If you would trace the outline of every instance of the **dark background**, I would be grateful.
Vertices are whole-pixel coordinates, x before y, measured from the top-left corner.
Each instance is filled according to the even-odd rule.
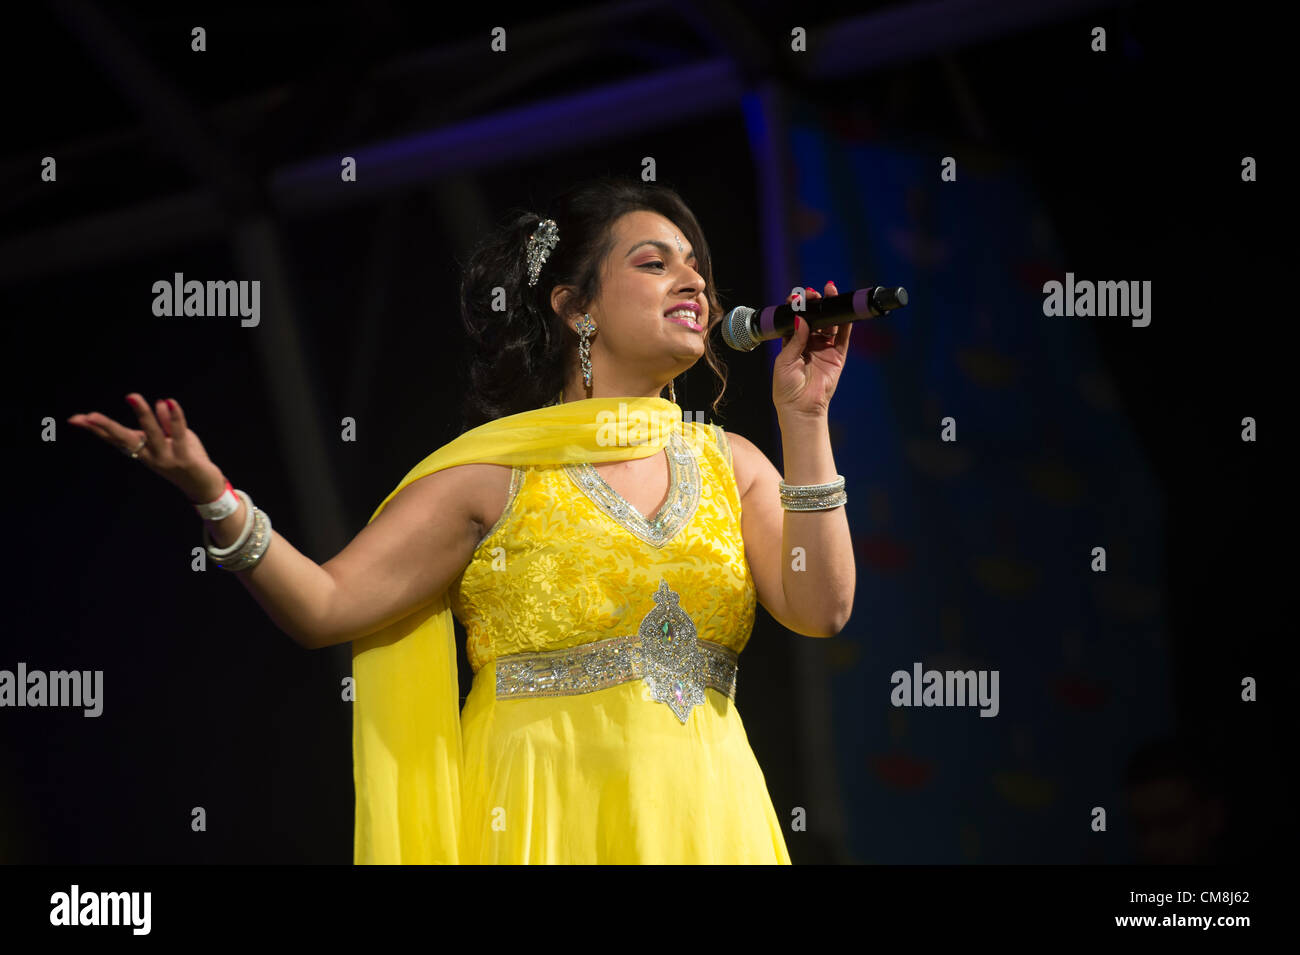
[[[235,9],[58,4],[13,15],[6,26],[0,166],[0,279],[5,315],[9,626],[0,647],[0,668],[105,670],[105,714],[96,720],[68,710],[0,709],[0,860],[16,863],[351,862],[352,846],[351,715],[338,690],[351,665],[348,645],[307,653],[278,631],[234,578],[188,568],[201,526],[177,491],[64,420],[91,409],[131,422],[124,394],[179,398],[213,459],[271,515],[277,530],[319,563],[337,554],[412,465],[457,434],[462,342],[456,311],[457,261],[474,237],[514,206],[541,207],[550,194],[591,174],[637,174],[647,153],[698,214],[715,253],[715,275],[727,303],[763,304],[774,278],[763,274],[757,189],[739,109],[696,114],[683,102],[681,119],[534,159],[497,159],[336,204],[285,203],[273,185],[286,167],[518,106],[721,54],[749,80],[775,80],[810,121],[894,142],[941,140],[1013,155],[1030,172],[1076,276],[1155,276],[1155,320],[1147,330],[1095,321],[1096,341],[1167,503],[1165,623],[1178,733],[1206,747],[1231,823],[1215,858],[1258,860],[1274,853],[1284,798],[1276,723],[1285,544],[1278,471],[1264,463],[1265,449],[1282,441],[1286,306],[1276,284],[1292,251],[1278,131],[1292,124],[1283,32],[1264,5],[1238,5],[1207,17],[1150,4],[1077,4],[1052,16],[1008,13],[994,35],[965,39],[952,16],[934,21],[936,35],[880,36],[903,49],[896,61],[820,80],[786,53],[788,22],[816,27],[902,5],[844,3],[549,5],[514,11],[477,4],[461,20],[389,4]],[[150,312],[152,282],[179,272],[199,279],[252,277],[235,252],[237,224],[262,213],[276,231],[304,375],[289,376],[290,351],[258,352],[252,338],[278,320],[263,294],[262,328],[242,329],[236,319],[158,320]],[[801,802],[806,758],[793,729],[792,641],[761,609],[745,658],[741,711],[780,816]],[[731,374],[722,424],[754,440],[781,469],[765,363],[728,352]],[[787,838],[794,862],[852,861],[815,825]],[[707,407],[713,386],[703,362],[689,373],[682,407]],[[296,471],[303,431],[315,430],[327,474]],[[103,217],[190,192],[196,204],[127,220]],[[1084,861],[1063,847],[1008,847],[1010,858]],[[508,65],[488,51],[489,28],[511,29]],[[1090,55],[1086,37],[1093,24],[1107,27],[1112,55]],[[1234,689],[1243,674],[1259,679],[1261,702],[1244,705]],[[1258,158],[1260,182],[1239,182],[1241,156]],[[360,441],[338,442],[338,420],[357,418]],[[189,28],[207,27],[208,53],[190,53]],[[1237,439],[1244,415],[1259,420],[1258,444]],[[207,807],[209,832],[190,832],[190,807]],[[39,181],[43,156],[58,158],[58,183]],[[789,275],[775,282],[818,286],[831,275]],[[313,519],[334,500],[341,527]],[[40,440],[45,416],[58,423],[58,442]]]

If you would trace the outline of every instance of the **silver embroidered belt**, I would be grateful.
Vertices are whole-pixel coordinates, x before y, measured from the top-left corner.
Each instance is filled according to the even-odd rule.
[[[704,689],[709,686],[735,700],[738,655],[726,646],[698,638],[692,619],[679,607],[679,597],[662,579],[654,598],[656,606],[643,617],[636,634],[620,636],[560,650],[504,655],[496,659],[496,699],[581,694],[640,679],[646,682],[652,700],[666,704],[684,725],[693,707],[705,701]]]

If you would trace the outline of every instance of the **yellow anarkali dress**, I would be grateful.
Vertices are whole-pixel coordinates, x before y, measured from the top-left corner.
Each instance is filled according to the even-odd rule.
[[[445,455],[453,441],[411,472],[397,490],[448,460],[494,460],[512,465],[508,504],[442,600],[354,646],[357,862],[555,863],[790,863],[781,826],[735,705],[737,660],[752,630],[757,599],[741,536],[739,496],[726,435],[718,426],[682,421],[679,407],[660,398],[582,400],[510,417],[493,448],[464,441],[458,455]],[[646,519],[611,489],[591,463],[666,453],[670,476],[669,496],[657,514]],[[474,684],[455,727],[448,722],[447,692],[457,706],[454,646],[447,637],[449,612],[464,625]],[[598,425],[630,410],[671,425],[636,446],[613,447]]]

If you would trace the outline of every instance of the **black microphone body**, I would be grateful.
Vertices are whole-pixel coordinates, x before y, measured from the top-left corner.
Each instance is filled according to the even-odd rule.
[[[751,352],[762,341],[779,338],[793,332],[795,315],[808,322],[812,330],[880,316],[908,304],[908,295],[904,287],[873,286],[852,292],[816,299],[806,299],[804,309],[796,312],[791,304],[767,307],[760,312],[745,306],[737,306],[727,313],[720,325],[723,339],[732,349]]]

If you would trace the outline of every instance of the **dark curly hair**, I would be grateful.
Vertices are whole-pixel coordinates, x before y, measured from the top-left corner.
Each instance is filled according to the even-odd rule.
[[[605,177],[581,183],[558,197],[549,215],[514,208],[508,221],[474,248],[464,269],[460,288],[461,316],[470,344],[462,428],[468,430],[495,419],[544,406],[557,397],[576,358],[579,337],[550,304],[552,290],[558,285],[572,285],[576,290],[565,307],[581,315],[600,294],[601,265],[613,246],[613,225],[624,213],[645,210],[661,214],[679,228],[695,251],[697,270],[705,281],[709,315],[704,357],[716,376],[717,390],[711,406],[716,415],[726,386],[727,372],[715,349],[712,334],[723,317],[713,280],[711,254],[697,219],[677,192],[663,185],[615,177]],[[527,241],[544,217],[556,221],[560,240],[542,267],[537,285],[530,287],[525,253]],[[504,311],[493,310],[497,287],[505,290]]]

